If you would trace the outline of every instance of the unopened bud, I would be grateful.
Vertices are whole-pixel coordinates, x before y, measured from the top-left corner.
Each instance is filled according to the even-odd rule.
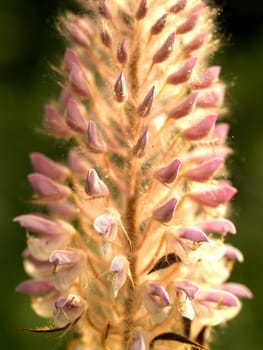
[[[138,106],[137,111],[137,115],[141,117],[145,117],[150,113],[153,103],[154,94],[155,86],[153,86],[147,94],[144,99],[142,103]]]
[[[108,30],[104,29],[103,29],[100,34],[100,37],[102,42],[106,47],[110,48],[112,44],[112,39]]]
[[[95,153],[105,153],[107,150],[107,146],[102,137],[98,129],[97,128],[96,123],[93,121],[89,121],[88,123],[87,134],[87,138],[86,143],[90,150]]]
[[[54,107],[50,105],[46,105],[44,108],[44,125],[47,131],[53,135],[53,136],[58,137],[64,138],[66,139],[71,137],[72,136],[72,132],[66,124],[63,118],[57,111]]]
[[[155,35],[160,34],[165,27],[167,18],[167,14],[165,14],[157,20],[153,26],[152,26],[150,31],[151,35]]]
[[[153,215],[152,213],[154,219],[162,223],[167,223],[172,220],[175,211],[176,203],[177,205],[177,200],[176,198],[172,198],[164,204],[153,211]]]
[[[155,172],[155,175],[158,179],[159,180],[165,184],[169,184],[173,182],[176,179],[181,162],[179,159],[176,159],[172,161],[172,162],[165,166],[159,169]]]
[[[216,188],[214,189],[201,192],[193,192],[189,195],[193,200],[202,205],[210,207],[216,207],[231,200],[232,198],[237,192],[236,188],[226,184],[227,185],[220,185]]]
[[[193,89],[202,89],[210,87],[218,78],[219,74],[220,74],[221,68],[220,66],[214,66],[210,67],[197,78],[199,79],[197,79],[192,82],[191,81],[190,87]]]
[[[106,4],[105,0],[99,0],[98,8],[99,12],[105,19],[109,20],[113,17],[112,16]]]
[[[147,12],[147,0],[141,0],[141,1],[138,8],[136,12],[136,15],[135,16],[137,20],[141,20],[146,16]]]
[[[181,136],[186,139],[192,141],[198,140],[203,138],[207,136],[214,126],[216,121],[217,117],[216,115],[209,115],[197,123],[190,127],[182,131]]]
[[[94,198],[103,197],[108,196],[109,192],[107,187],[104,182],[100,179],[97,173],[94,169],[90,169],[88,172],[87,179],[86,177],[85,191],[87,194]]]
[[[127,93],[125,79],[123,72],[121,72],[114,86],[114,89],[115,97],[118,103],[124,103],[127,98]]]
[[[184,34],[191,31],[196,26],[199,16],[198,14],[193,14],[193,15],[186,19],[182,24],[178,26],[176,30],[176,34]]]
[[[184,173],[184,176],[189,180],[198,182],[202,182],[206,181],[212,176],[213,176],[223,162],[225,160],[222,158],[212,158],[200,164],[195,167],[188,170]]]
[[[192,93],[187,97],[178,105],[169,112],[169,117],[173,119],[179,119],[186,116],[191,113],[195,106],[197,100],[198,94],[198,93],[194,92],[196,93]]]
[[[183,67],[168,76],[167,80],[167,84],[177,85],[185,82],[188,81],[197,62],[198,57],[191,57],[191,58],[187,60]]]
[[[117,51],[117,58],[119,62],[119,63],[124,64],[126,64],[128,59],[127,50],[126,52],[125,43],[125,39],[123,39],[120,44]]]
[[[176,4],[171,7],[170,6],[169,12],[173,14],[176,14],[182,11],[186,7],[187,1],[188,0],[178,0]]]
[[[171,54],[173,50],[173,46],[175,38],[175,32],[174,32],[170,34],[164,43],[161,47],[154,55],[152,61],[153,64],[156,64],[161,63],[168,59]]]
[[[133,154],[138,158],[142,158],[145,154],[146,153],[146,149],[148,142],[148,129],[146,128],[139,137],[136,143],[132,149]]]
[[[183,50],[186,54],[190,54],[193,51],[197,50],[202,47],[203,44],[207,36],[207,33],[202,33],[200,34],[199,34],[193,39],[184,46]]]
[[[62,185],[57,183],[51,179],[39,173],[28,174],[28,179],[39,199],[50,200],[60,200],[68,197],[71,193],[71,191],[69,187]]]
[[[30,158],[34,171],[40,173],[49,177],[52,179],[57,180],[64,180],[69,176],[70,172],[68,168],[55,162],[44,155],[40,153],[34,152],[35,153],[30,153]]]
[[[66,104],[66,113],[67,123],[70,127],[73,130],[77,132],[82,134],[86,133],[88,125],[87,121],[83,118],[79,104],[74,99],[70,98],[69,98]]]

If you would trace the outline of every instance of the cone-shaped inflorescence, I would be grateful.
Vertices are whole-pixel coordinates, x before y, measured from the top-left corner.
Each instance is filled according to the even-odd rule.
[[[226,178],[225,160],[231,151],[226,142],[228,125],[220,121],[225,112],[224,103],[225,84],[219,78],[220,66],[207,67],[208,58],[217,48],[218,43],[214,35],[213,19],[216,13],[202,0],[142,0],[86,1],[82,0],[83,10],[80,15],[68,14],[62,22],[62,28],[69,44],[61,64],[63,75],[62,93],[59,101],[45,106],[43,127],[48,135],[70,141],[67,159],[58,163],[39,153],[30,153],[33,171],[28,178],[34,192],[34,200],[45,209],[45,214],[32,213],[19,216],[14,220],[27,230],[27,247],[23,254],[25,268],[30,278],[18,285],[17,290],[32,297],[32,306],[37,314],[52,321],[52,330],[75,329],[77,336],[70,345],[70,350],[97,350],[200,349],[207,347],[211,326],[219,325],[236,316],[240,309],[240,298],[251,298],[251,293],[245,286],[227,281],[234,261],[243,262],[242,252],[225,242],[226,235],[237,233],[234,224],[227,219],[229,202],[237,191]]]

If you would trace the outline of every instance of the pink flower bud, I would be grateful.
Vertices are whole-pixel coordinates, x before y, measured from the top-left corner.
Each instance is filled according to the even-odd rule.
[[[198,182],[202,182],[207,181],[210,177],[214,175],[214,174],[222,164],[224,160],[225,159],[219,158],[212,158],[195,167],[188,170],[184,173],[184,176],[189,180]]]
[[[173,46],[175,39],[175,32],[174,32],[170,34],[164,43],[160,48],[154,55],[152,61],[153,64],[158,64],[163,62],[168,59],[171,54],[173,50]]]
[[[216,115],[209,115],[197,123],[186,129],[181,132],[181,136],[186,139],[192,141],[198,140],[203,138],[207,136],[214,126],[216,121],[217,117]]]
[[[209,67],[206,71],[201,74],[198,79],[197,79],[192,82],[191,81],[190,87],[193,89],[201,89],[210,87],[213,83],[217,80],[221,70],[221,67],[219,66],[212,66],[214,67]]]
[[[87,121],[83,118],[80,108],[79,104],[73,99],[71,98],[67,100],[66,107],[66,111],[67,123],[70,127],[73,130],[77,132],[82,134],[86,133],[88,125]]]
[[[128,60],[128,56],[125,46],[125,39],[123,39],[120,44],[117,51],[117,58],[119,62],[119,63],[124,64],[126,64]]]
[[[46,105],[44,108],[44,125],[47,131],[56,137],[66,138],[66,139],[71,137],[72,133],[70,129],[69,129],[61,115],[58,113],[54,107],[50,105]]]
[[[55,326],[61,328],[69,324],[71,324],[75,322],[85,311],[86,307],[86,303],[84,299],[77,295],[73,294],[70,294],[66,297],[59,297],[55,302],[54,316],[54,320]]]
[[[171,199],[161,206],[155,209],[152,214],[154,219],[162,223],[167,223],[171,221],[173,217],[175,210],[175,208],[177,203],[177,199],[175,198],[171,198]]]
[[[197,50],[202,47],[207,36],[207,33],[200,33],[202,34],[197,34],[197,36],[195,37],[189,42],[185,45],[183,49],[186,54],[188,55],[194,51]]]
[[[138,158],[142,158],[145,154],[146,153],[146,149],[148,142],[148,128],[146,128],[140,135],[135,145],[133,146],[132,151],[134,155]]]
[[[178,0],[175,5],[172,6],[169,10],[170,13],[175,14],[176,14],[182,11],[186,7],[187,1],[188,0]]]
[[[16,287],[16,291],[22,293],[30,295],[31,297],[38,296],[41,294],[45,294],[54,290],[54,286],[53,286],[52,282],[46,279],[34,279],[32,280],[28,280],[24,281],[21,283]]]
[[[34,152],[35,153],[30,153],[30,158],[33,168],[35,172],[38,172],[52,179],[57,180],[65,180],[70,174],[70,172],[68,168],[53,161],[44,155],[40,153]]]
[[[13,221],[19,223],[21,227],[25,228],[27,231],[40,234],[47,235],[53,235],[62,234],[64,230],[63,226],[58,222],[50,220],[42,216],[33,214],[25,214],[27,215],[22,215],[15,218]]]
[[[86,174],[88,170],[89,166],[88,164],[83,157],[80,156],[76,150],[72,149],[71,149],[68,154],[68,164],[72,172],[77,174],[79,175]]]
[[[69,187],[59,184],[47,177],[39,173],[33,173],[28,175],[28,179],[35,192],[39,198],[40,199],[54,201],[63,199],[69,197],[71,193],[71,191]]]
[[[209,240],[205,233],[199,229],[190,227],[185,227],[187,228],[182,228],[179,230],[180,236],[180,238],[186,239],[196,243],[207,242],[209,242]]]
[[[110,48],[112,45],[112,40],[111,36],[109,32],[105,27],[101,32],[100,34],[101,42],[108,48]]]
[[[150,33],[152,35],[157,35],[161,33],[164,28],[166,24],[167,18],[167,16],[169,15],[165,14],[159,18],[151,28]]]
[[[230,127],[228,123],[218,123],[217,125],[216,123],[214,130],[212,134],[212,137],[218,138],[222,140],[224,142],[227,137],[229,130]]]
[[[112,275],[111,280],[111,290],[110,290],[112,297],[116,298],[121,288],[125,283],[127,278],[129,267],[129,263],[126,257],[122,256],[115,256],[112,261],[111,264],[109,271]]]
[[[135,16],[137,20],[141,20],[146,16],[147,12],[147,0],[141,0],[141,1],[136,12]]]
[[[50,203],[47,204],[50,214],[53,216],[61,218],[67,220],[65,219],[71,220],[75,218],[78,213],[78,209],[72,204],[69,202],[62,200],[63,201],[58,201]]]
[[[251,299],[253,296],[252,292],[245,286],[241,284],[237,283],[227,283],[220,286],[218,287],[223,290],[229,292],[239,298],[244,298]]]
[[[102,137],[102,136],[97,128],[96,123],[93,121],[89,121],[88,124],[87,132],[87,136],[86,143],[88,147],[92,152],[97,153],[105,153],[107,150],[107,146]]]
[[[114,89],[115,97],[118,103],[122,103],[126,101],[127,97],[127,93],[125,79],[123,72],[121,72],[114,86]]]
[[[137,107],[137,115],[144,118],[145,117],[149,114],[152,108],[154,96],[155,86],[153,86],[146,95],[144,99],[141,104]]]
[[[184,99],[181,103],[172,109],[169,113],[169,117],[173,119],[179,119],[186,116],[191,113],[195,106],[197,100],[198,94],[199,93],[192,93]]]
[[[67,25],[67,29],[73,42],[80,46],[84,48],[86,48],[90,46],[90,38],[91,34],[84,24],[85,20],[79,18],[75,16],[73,16]]]
[[[160,168],[155,172],[155,176],[162,182],[166,184],[169,184],[173,182],[177,177],[178,171],[180,167],[181,163],[182,162],[178,159],[175,159],[170,163],[161,168]]]
[[[66,70],[69,75],[69,80],[73,89],[74,89],[76,93],[83,97],[90,98],[91,94],[90,89],[85,72],[85,69],[80,62],[75,54],[72,49],[67,49],[65,53],[64,59]]]
[[[175,72],[169,75],[167,79],[167,84],[178,85],[176,84],[181,84],[187,81],[188,81],[197,62],[198,58],[196,57],[190,57],[185,63],[182,68],[179,69]]]
[[[241,263],[244,261],[244,257],[241,251],[238,249],[232,246],[233,245],[226,244],[225,246],[225,250],[224,257],[227,259],[232,260],[236,260]]]
[[[237,192],[237,190],[233,187],[229,185],[223,185],[213,189],[201,192],[192,192],[190,195],[193,200],[202,205],[204,205],[210,207],[216,207],[232,199],[232,198]]]
[[[199,18],[199,15],[197,14],[193,14],[193,15],[186,19],[183,23],[178,26],[176,30],[176,34],[184,34],[193,30],[196,25]]]
[[[109,9],[106,4],[105,0],[99,0],[98,8],[99,12],[104,18],[108,20],[112,19],[112,16],[109,10]]]
[[[201,223],[201,225],[200,225],[202,229],[205,233],[216,233],[224,236],[228,233],[234,234],[236,233],[236,229],[234,225],[230,220],[224,219],[215,219],[211,220],[207,220]]]
[[[87,176],[85,186],[85,190],[88,195],[94,198],[103,197],[110,195],[107,187],[104,183],[99,177],[97,173],[94,169],[90,169]]]
[[[196,104],[198,107],[205,108],[211,108],[221,106],[223,102],[224,98],[225,91],[225,87],[226,86],[222,85],[217,86],[217,87],[207,91],[203,91],[199,92],[199,93]]]

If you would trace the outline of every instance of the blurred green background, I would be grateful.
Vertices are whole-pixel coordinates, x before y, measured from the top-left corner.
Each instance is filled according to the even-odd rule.
[[[31,171],[28,156],[29,151],[40,151],[56,158],[62,152],[59,145],[42,135],[37,130],[42,120],[42,106],[49,99],[56,96],[57,90],[50,64],[58,63],[63,51],[63,44],[55,29],[56,16],[66,9],[74,8],[72,2],[64,0],[0,0],[0,158],[1,162],[0,199],[0,266],[1,270],[0,301],[0,330],[2,347],[19,350],[38,349],[64,349],[59,336],[24,333],[18,328],[40,326],[44,323],[31,312],[28,297],[14,293],[15,285],[25,278],[22,266],[21,253],[25,246],[25,236],[22,230],[11,221],[13,217],[31,210],[30,198],[31,192],[25,176]],[[233,216],[239,233],[232,240],[245,254],[245,264],[236,265],[232,279],[247,284],[254,293],[254,300],[246,301],[239,317],[229,323],[227,327],[218,329],[215,336],[214,350],[225,349],[249,349],[262,350],[263,300],[263,117],[262,109],[263,95],[263,1],[217,0],[224,11],[219,18],[222,33],[224,33],[223,46],[215,58],[214,63],[223,65],[223,78],[231,84],[227,94],[227,100],[231,110],[230,114],[232,143],[235,150],[234,156],[229,161],[234,183],[239,189],[239,193],[234,202]]]

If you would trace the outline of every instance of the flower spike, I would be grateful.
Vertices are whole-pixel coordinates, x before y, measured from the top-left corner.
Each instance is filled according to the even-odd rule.
[[[242,251],[227,243],[230,234],[235,239],[236,227],[228,217],[230,202],[238,190],[227,179],[226,160],[231,151],[228,141],[229,124],[221,121],[227,111],[224,103],[226,86],[220,77],[221,66],[208,64],[218,45],[214,20],[217,11],[204,0],[78,0],[80,8],[77,13],[66,13],[60,27],[68,46],[57,70],[60,74],[58,98],[45,106],[43,128],[45,133],[62,141],[57,153],[62,155],[62,160],[57,162],[38,152],[29,153],[33,172],[27,177],[33,189],[33,204],[37,204],[37,212],[17,216],[14,220],[26,233],[26,248],[23,253],[24,267],[29,277],[15,289],[31,298],[33,310],[48,321],[47,332],[72,330],[77,335],[68,345],[67,350],[123,350],[180,349],[184,347],[202,350],[208,349],[213,326],[224,325],[242,309],[240,299],[250,299],[253,293],[244,285],[228,281],[234,263],[245,261]]]

